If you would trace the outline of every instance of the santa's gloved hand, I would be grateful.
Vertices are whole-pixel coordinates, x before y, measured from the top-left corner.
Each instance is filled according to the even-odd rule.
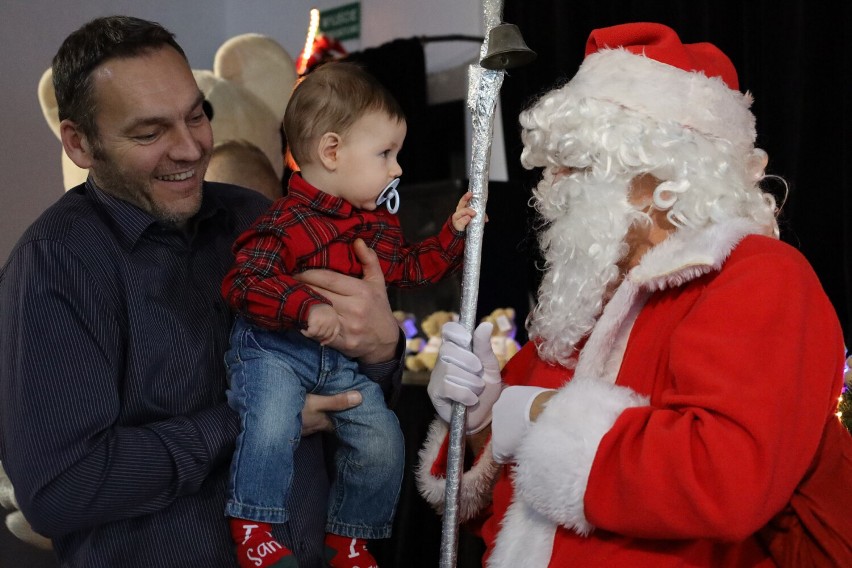
[[[456,322],[447,322],[442,328],[442,343],[440,347],[436,364],[431,374],[427,392],[439,416],[446,422],[451,421],[453,401],[467,406],[466,433],[471,434],[481,431],[490,423],[492,406],[500,395],[502,384],[499,365],[491,347],[492,324],[487,322],[480,324],[474,331],[471,351],[471,336],[463,326]]]
[[[502,464],[512,462],[522,439],[531,424],[530,411],[534,400],[541,393],[552,389],[528,386],[511,386],[504,389],[493,407],[493,417],[491,427],[492,436],[491,441],[492,452],[495,462]]]

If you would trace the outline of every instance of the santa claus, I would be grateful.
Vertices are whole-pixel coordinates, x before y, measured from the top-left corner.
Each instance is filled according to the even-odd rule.
[[[443,501],[447,423],[453,401],[468,405],[466,428],[478,457],[461,482],[460,517],[481,526],[488,567],[605,566],[699,566],[852,565],[852,491],[852,440],[835,415],[843,377],[845,350],[837,316],[808,262],[795,250],[778,239],[775,199],[760,188],[768,156],[756,146],[750,94],[740,93],[735,67],[719,49],[709,43],[685,44],[665,25],[640,23],[595,30],[588,40],[585,60],[571,82],[549,92],[521,114],[524,166],[544,169],[533,199],[543,221],[540,236],[546,270],[536,306],[526,323],[531,340],[500,373],[489,344],[490,328],[484,323],[471,336],[456,322],[443,327],[444,341],[428,389],[439,416],[421,453],[418,481],[423,496],[440,509]]]

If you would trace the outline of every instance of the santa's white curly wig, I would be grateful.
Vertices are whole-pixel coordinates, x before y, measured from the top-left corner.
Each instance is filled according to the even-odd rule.
[[[520,115],[524,147],[520,161],[527,168],[544,167],[542,181],[534,191],[534,203],[544,223],[539,234],[547,272],[539,292],[538,304],[526,323],[543,359],[571,366],[577,343],[590,331],[600,313],[609,286],[619,278],[618,263],[627,252],[623,240],[630,223],[647,221],[647,216],[626,201],[630,180],[647,173],[662,181],[654,192],[651,206],[662,211],[676,228],[698,229],[734,218],[750,218],[765,228],[766,234],[778,236],[775,199],[759,187],[767,161],[766,153],[754,147],[755,133],[750,96],[730,88],[718,77],[706,77],[702,72],[686,71],[622,49],[604,49],[588,56],[572,81],[547,93]]]

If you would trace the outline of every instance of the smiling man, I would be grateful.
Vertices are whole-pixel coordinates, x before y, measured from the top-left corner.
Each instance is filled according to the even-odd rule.
[[[199,210],[202,200],[202,182],[213,147],[212,129],[202,107],[203,98],[183,53],[175,44],[166,43],[160,47],[148,47],[131,57],[113,57],[97,65],[90,76],[88,88],[99,109],[94,121],[61,115],[60,133],[65,151],[78,167],[90,170],[93,181],[103,191],[137,206],[161,221],[181,227]],[[56,84],[63,88],[58,73]]]
[[[53,71],[64,150],[77,165],[90,171],[86,182],[68,191],[24,233],[0,274],[0,460],[13,483],[21,509],[36,531],[51,538],[62,567],[231,567],[237,564],[224,511],[229,462],[239,430],[239,417],[226,404],[227,380],[223,358],[233,317],[220,295],[221,280],[233,262],[232,243],[270,203],[258,192],[237,186],[202,182],[214,143],[210,123],[202,108],[203,99],[183,52],[169,32],[153,22],[119,16],[95,19],[68,36],[54,58]],[[390,310],[377,258],[362,243],[354,252],[364,264],[363,280],[321,270],[304,277],[332,301],[346,329],[335,347],[358,359],[364,373],[387,391],[399,383],[403,338]],[[291,523],[274,536],[294,551],[302,568],[322,566],[327,488],[320,437],[307,435],[331,425],[323,411],[344,410],[360,403],[357,392],[330,397],[308,396],[303,414],[303,440],[294,457],[302,474],[293,480]]]

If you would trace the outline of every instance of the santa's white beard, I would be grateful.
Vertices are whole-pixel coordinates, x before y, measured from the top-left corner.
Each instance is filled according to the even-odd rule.
[[[552,173],[547,172],[534,192],[537,208],[548,224],[539,237],[546,270],[538,295],[538,302],[528,319],[529,336],[538,342],[539,355],[544,360],[570,367],[576,365],[575,345],[590,332],[601,312],[611,285],[619,279],[618,262],[625,257],[627,250],[624,240],[630,225],[644,215],[627,202],[629,180],[613,180],[601,181],[590,179],[581,173],[563,177],[554,182]]]

